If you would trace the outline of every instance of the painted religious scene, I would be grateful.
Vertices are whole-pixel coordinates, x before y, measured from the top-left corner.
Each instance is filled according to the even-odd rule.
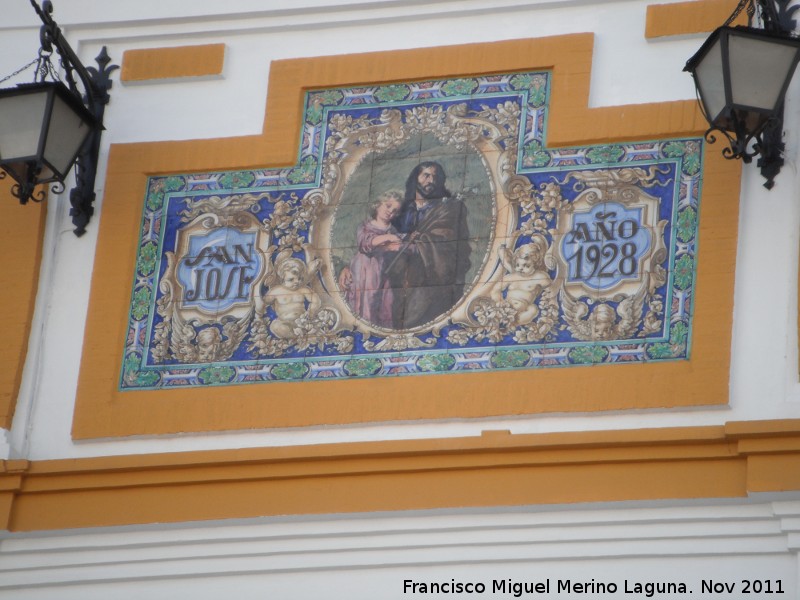
[[[546,143],[550,72],[537,72],[307,92],[300,155],[294,168],[151,177],[145,203],[120,388],[124,390],[301,380],[388,376],[682,360],[690,356],[702,140],[683,139],[552,149]]]

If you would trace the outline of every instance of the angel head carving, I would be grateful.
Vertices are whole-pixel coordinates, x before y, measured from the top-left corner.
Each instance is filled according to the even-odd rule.
[[[513,254],[513,272],[525,275],[533,275],[535,272],[544,268],[544,257],[547,251],[548,247],[546,238],[539,234],[531,236],[531,242],[518,247]]]
[[[591,311],[586,302],[574,298],[563,288],[559,294],[568,328],[575,338],[586,341],[591,340],[599,340],[624,339],[632,336],[642,323],[643,308],[647,292],[647,286],[646,281],[635,295],[615,297],[619,302],[616,308],[605,302],[597,303]]]
[[[603,303],[596,306],[589,318],[589,320],[595,339],[605,340],[614,337],[615,331],[615,326],[617,319],[617,314],[614,308],[607,304]]]
[[[197,357],[200,362],[211,362],[220,358],[222,347],[222,335],[216,327],[209,327],[199,332],[196,337]]]
[[[284,287],[290,290],[296,290],[305,285],[307,277],[307,271],[305,263],[299,259],[290,257],[285,259],[276,266],[276,272],[281,283]]]

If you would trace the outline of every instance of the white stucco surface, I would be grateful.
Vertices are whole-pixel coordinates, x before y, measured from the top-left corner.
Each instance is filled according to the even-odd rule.
[[[235,594],[235,598],[297,600],[320,598],[350,598],[361,600],[442,597],[475,598],[720,598],[797,598],[798,501],[697,502],[666,506],[657,503],[469,511],[443,511],[361,515],[333,515],[165,525],[11,535],[0,540],[0,598],[19,600],[71,600],[165,598],[217,599]],[[481,584],[484,592],[413,593],[413,583]],[[539,590],[514,594],[512,584],[550,585]],[[653,591],[671,583],[669,594]],[[576,594],[574,584],[587,585]],[[753,594],[756,584],[763,593]]]

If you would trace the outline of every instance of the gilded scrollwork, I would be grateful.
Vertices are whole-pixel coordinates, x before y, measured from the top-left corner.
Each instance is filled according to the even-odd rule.
[[[560,181],[553,179],[534,185],[529,178],[516,174],[509,159],[516,154],[520,110],[515,103],[505,102],[470,113],[464,104],[383,110],[378,119],[335,115],[331,119],[321,186],[303,195],[291,192],[257,196],[248,194],[188,200],[183,219],[205,229],[246,226],[262,200],[273,205],[268,217],[260,223],[261,232],[269,236],[273,244],[262,252],[265,269],[255,286],[254,309],[235,319],[202,328],[202,321],[187,319],[173,298],[175,278],[164,277],[158,311],[165,319],[156,327],[152,355],[157,362],[176,357],[181,363],[225,359],[245,337],[247,352],[259,357],[277,357],[311,348],[335,348],[339,353],[352,351],[357,332],[364,336],[362,346],[366,352],[402,351],[435,347],[441,329],[448,324],[447,341],[458,347],[473,342],[499,343],[508,336],[521,345],[555,339],[561,327],[582,341],[621,339],[656,331],[662,324],[663,303],[654,291],[665,282],[663,222],[648,223],[655,235],[644,261],[646,272],[604,296],[580,299],[587,282],[570,276],[564,252],[552,239],[557,228],[562,236],[575,235],[585,223],[573,224],[572,216],[599,205],[649,206],[652,217],[654,200],[642,191],[658,184],[659,167],[571,171]],[[476,278],[480,283],[437,319],[405,333],[358,318],[344,300],[333,268],[318,257],[331,245],[331,226],[345,182],[367,155],[382,155],[422,135],[432,135],[441,145],[473,149],[480,154],[490,176],[494,202],[511,217],[493,220],[491,243]],[[570,202],[563,187],[571,184],[578,196]]]
[[[371,351],[402,351],[435,347],[438,336],[438,332],[432,332],[434,335],[425,340],[421,339],[417,335],[409,334],[390,334],[376,342],[370,339],[365,340],[363,344],[366,350]]]
[[[257,212],[261,200],[269,194],[232,194],[224,197],[219,195],[197,199],[189,197],[185,201],[185,209],[179,213],[183,222],[188,223],[202,216],[210,218],[216,216],[216,223],[235,226],[242,226],[246,224],[248,213]]]
[[[325,377],[344,377],[557,364],[671,359],[687,355],[693,296],[701,145],[692,139],[553,149],[545,144],[549,74],[535,73],[313,92],[309,96],[298,165],[278,169],[156,177],[149,183],[137,262],[122,387],[162,386]],[[436,192],[425,192],[423,176],[431,176]]]
[[[321,349],[331,346],[340,352],[349,352],[352,348],[353,338],[340,330],[341,314],[326,301],[326,296],[317,290],[315,283],[319,278],[320,260],[314,256],[311,246],[305,245],[303,258],[294,257],[291,249],[285,248],[278,251],[273,263],[271,256],[278,249],[274,246],[268,249],[266,256],[272,267],[262,283],[263,291],[256,300],[256,314],[248,340],[248,351],[258,356],[280,356],[290,351],[304,351],[314,347]]]
[[[643,190],[666,184],[657,177],[666,173],[656,165],[648,169],[630,168],[571,172],[562,183],[575,180],[575,189],[580,192],[571,206],[572,213],[559,220],[559,232],[563,234],[562,252],[558,254],[562,285],[559,291],[559,299],[566,327],[575,339],[585,341],[604,341],[644,336],[658,330],[662,326],[663,303],[660,295],[654,293],[666,280],[666,270],[663,264],[667,257],[663,232],[668,222],[658,217],[659,201]],[[614,258],[618,258],[618,271],[607,273],[605,265],[611,264]],[[566,257],[570,244],[579,248],[570,258]],[[588,273],[584,268],[586,263],[592,268]],[[649,309],[645,318],[644,306]]]
[[[196,201],[187,198],[185,210],[179,214],[184,225],[176,237],[176,249],[165,253],[167,268],[159,283],[161,295],[156,304],[156,311],[163,319],[155,328],[151,356],[156,363],[174,360],[184,363],[224,361],[231,358],[247,336],[255,314],[255,288],[266,272],[266,262],[259,259],[260,252],[269,242],[270,234],[258,221],[252,209],[266,196],[244,194],[225,197],[214,196]]]
[[[647,296],[647,286],[643,285],[637,294],[630,296],[620,296],[614,299],[619,303],[616,308],[604,301],[596,302],[590,307],[588,302],[578,300],[572,297],[566,289],[560,289],[559,296],[567,328],[576,339],[584,341],[604,341],[616,339],[626,339],[634,336],[636,331],[642,324],[643,307]]]
[[[496,219],[494,215],[510,202],[503,190],[505,176],[499,172],[507,152],[501,145],[517,134],[519,125],[514,119],[514,108],[506,104],[499,104],[493,108],[485,104],[479,112],[471,112],[464,103],[448,106],[420,106],[401,111],[397,109],[385,109],[376,120],[345,118],[330,119],[329,153],[323,171],[322,189],[329,190],[331,200],[315,225],[312,245],[320,249],[333,246],[331,230],[346,183],[367,157],[389,157],[394,150],[430,135],[443,148],[450,147],[457,151],[474,153],[489,179],[487,190],[501,190],[488,197],[492,213],[488,224],[487,239],[505,237],[510,233],[515,223]],[[466,313],[467,300],[462,299],[439,318],[412,328],[411,332],[398,335],[396,331],[358,317],[343,299],[345,294],[332,267],[322,274],[322,285],[343,317],[343,326],[373,338],[364,342],[364,348],[370,351],[424,348],[432,346],[428,334]],[[455,202],[468,202],[475,190],[467,188],[455,191]],[[487,246],[480,258],[482,268],[487,264],[490,250]],[[331,176],[337,179],[333,182],[326,181]]]
[[[476,296],[471,302],[468,312],[468,321],[463,324],[463,332],[451,330],[449,338],[452,343],[462,346],[473,340],[480,342],[486,340],[496,344],[509,334],[518,343],[539,342],[554,334],[559,312],[553,287],[553,281],[546,266],[550,245],[542,234],[532,234],[530,242],[518,246],[513,252],[502,243],[498,249],[499,260],[504,270],[487,289],[488,294]],[[519,237],[519,232],[510,239]]]
[[[156,328],[155,343],[151,351],[154,361],[158,363],[170,359],[174,359],[182,363],[211,363],[229,359],[245,339],[254,314],[250,311],[240,318],[224,317],[218,324],[204,325],[196,320],[186,321],[176,304],[160,302],[158,308],[163,320]]]

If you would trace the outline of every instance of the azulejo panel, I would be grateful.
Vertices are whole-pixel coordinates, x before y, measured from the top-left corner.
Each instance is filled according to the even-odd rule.
[[[368,377],[688,359],[690,346],[702,156],[700,139],[684,139],[553,149],[546,144],[550,73],[538,72],[308,92],[300,155],[295,168],[150,177],[145,204],[120,388],[126,390],[280,381]]]

